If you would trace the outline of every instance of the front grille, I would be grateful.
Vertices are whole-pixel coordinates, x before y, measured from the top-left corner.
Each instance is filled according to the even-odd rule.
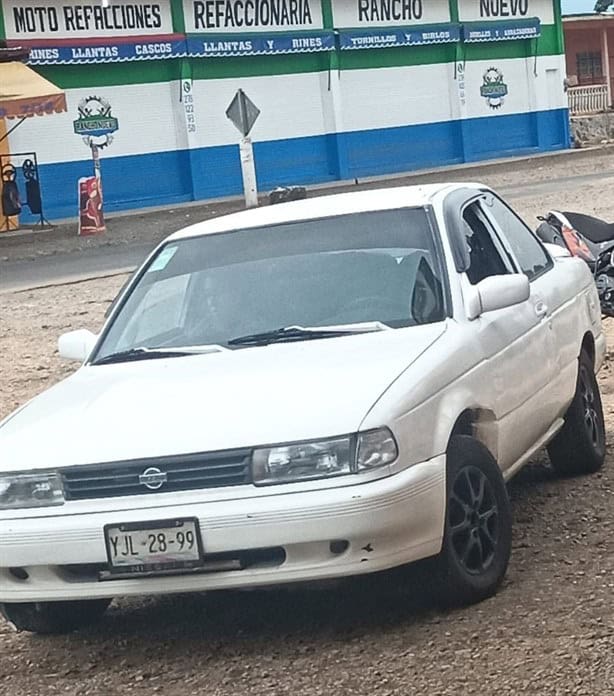
[[[251,483],[250,463],[251,451],[243,449],[222,452],[182,455],[149,459],[132,460],[73,467],[62,471],[65,499],[70,500],[77,500],[204,489],[238,485]],[[140,482],[139,477],[149,470],[149,482],[158,475],[155,471],[151,472],[152,468],[166,475],[166,480],[156,488],[149,487]],[[158,485],[154,479],[153,484]]]

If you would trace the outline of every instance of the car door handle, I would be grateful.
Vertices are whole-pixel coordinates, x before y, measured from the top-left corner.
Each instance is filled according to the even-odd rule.
[[[534,306],[535,312],[537,316],[541,318],[542,317],[546,316],[548,312],[548,308],[547,305],[543,302],[544,301],[538,300]]]

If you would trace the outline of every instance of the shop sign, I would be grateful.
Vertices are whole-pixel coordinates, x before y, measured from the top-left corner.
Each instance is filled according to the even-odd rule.
[[[375,31],[357,30],[343,30],[339,31],[340,46],[341,50],[358,50],[375,48],[452,43],[459,41],[460,37],[460,26],[453,24],[446,25],[436,25],[410,29],[392,29]]]
[[[103,45],[81,44],[69,46],[32,46],[28,61],[30,65],[58,64],[79,64],[166,59],[186,56],[186,41],[182,40],[157,41],[132,43],[124,42],[110,42]]]
[[[173,34],[170,4],[168,0],[157,2],[115,2],[104,8],[99,0],[89,0],[89,2],[77,2],[71,0],[2,0],[6,30],[6,38],[27,40],[36,39],[69,39],[128,36]]]
[[[187,33],[245,33],[314,29],[323,28],[320,0],[184,0],[184,13]]]
[[[504,98],[508,93],[508,89],[507,85],[504,81],[503,73],[497,67],[489,67],[483,75],[483,83],[480,89],[481,96],[486,99],[488,106],[494,110],[501,108],[504,102]]]
[[[450,22],[449,2],[440,0],[332,0],[333,17],[335,26],[340,28],[349,27],[411,26],[417,24],[429,24]]]
[[[539,19],[535,18],[530,18],[513,21],[497,22],[475,22],[463,25],[463,41],[467,43],[501,41],[531,39],[541,36],[541,27]]]
[[[540,19],[543,24],[554,24],[553,5],[552,0],[459,0],[459,15],[460,21],[470,21],[515,20],[535,17]]]
[[[119,126],[118,119],[112,115],[112,108],[109,102],[101,97],[91,96],[81,100],[78,106],[78,118],[73,122],[74,132],[82,137],[85,143],[89,147],[95,146],[99,148],[103,148],[111,144],[113,138],[112,134],[118,130]]]
[[[187,79],[183,80],[182,89],[182,99],[184,107],[185,120],[188,134],[191,135],[195,134],[197,130],[194,102],[192,81]]]
[[[465,74],[465,66],[463,62],[459,62],[456,67],[459,98],[460,103],[462,108],[466,106],[466,97]]]
[[[269,35],[245,37],[240,35],[234,36],[193,36],[188,39],[188,54],[193,57],[223,57],[257,55],[267,55],[330,51],[334,49],[334,36],[332,32],[324,31],[301,35],[297,34],[289,35]]]

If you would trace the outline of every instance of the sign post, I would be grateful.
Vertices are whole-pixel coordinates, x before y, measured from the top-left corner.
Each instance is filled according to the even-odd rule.
[[[78,108],[78,117],[73,123],[74,132],[81,137],[86,145],[90,148],[93,165],[93,176],[81,178],[78,183],[79,195],[79,235],[101,234],[105,232],[100,161],[100,150],[111,144],[113,138],[112,134],[119,129],[119,121],[111,114],[111,105],[102,97],[91,96],[81,101]]]
[[[226,110],[226,115],[242,135],[239,144],[240,158],[246,208],[258,207],[258,199],[257,184],[252,142],[248,135],[261,112],[240,88]]]
[[[257,184],[252,142],[248,136],[240,139],[239,145],[240,153],[241,167],[246,205],[249,208],[258,206],[258,199]]]
[[[92,156],[94,172],[94,176],[100,181],[101,175],[99,149],[97,145],[92,141],[91,146]]]

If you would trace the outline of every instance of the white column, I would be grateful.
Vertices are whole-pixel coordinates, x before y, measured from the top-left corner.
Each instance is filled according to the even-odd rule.
[[[609,51],[607,29],[607,21],[602,30],[602,40],[601,44],[602,64],[604,67],[604,73],[606,80],[608,104],[608,108],[612,106],[611,80],[610,73],[610,66]]]
[[[330,51],[328,55],[329,65],[328,73],[322,73],[322,80],[326,80],[326,85],[321,81],[324,96],[325,114],[327,132],[334,134],[336,145],[335,157],[336,161],[338,179],[345,180],[350,178],[348,162],[346,140],[343,135],[345,132],[343,103],[341,91],[341,75],[339,66],[340,56],[334,51]]]

